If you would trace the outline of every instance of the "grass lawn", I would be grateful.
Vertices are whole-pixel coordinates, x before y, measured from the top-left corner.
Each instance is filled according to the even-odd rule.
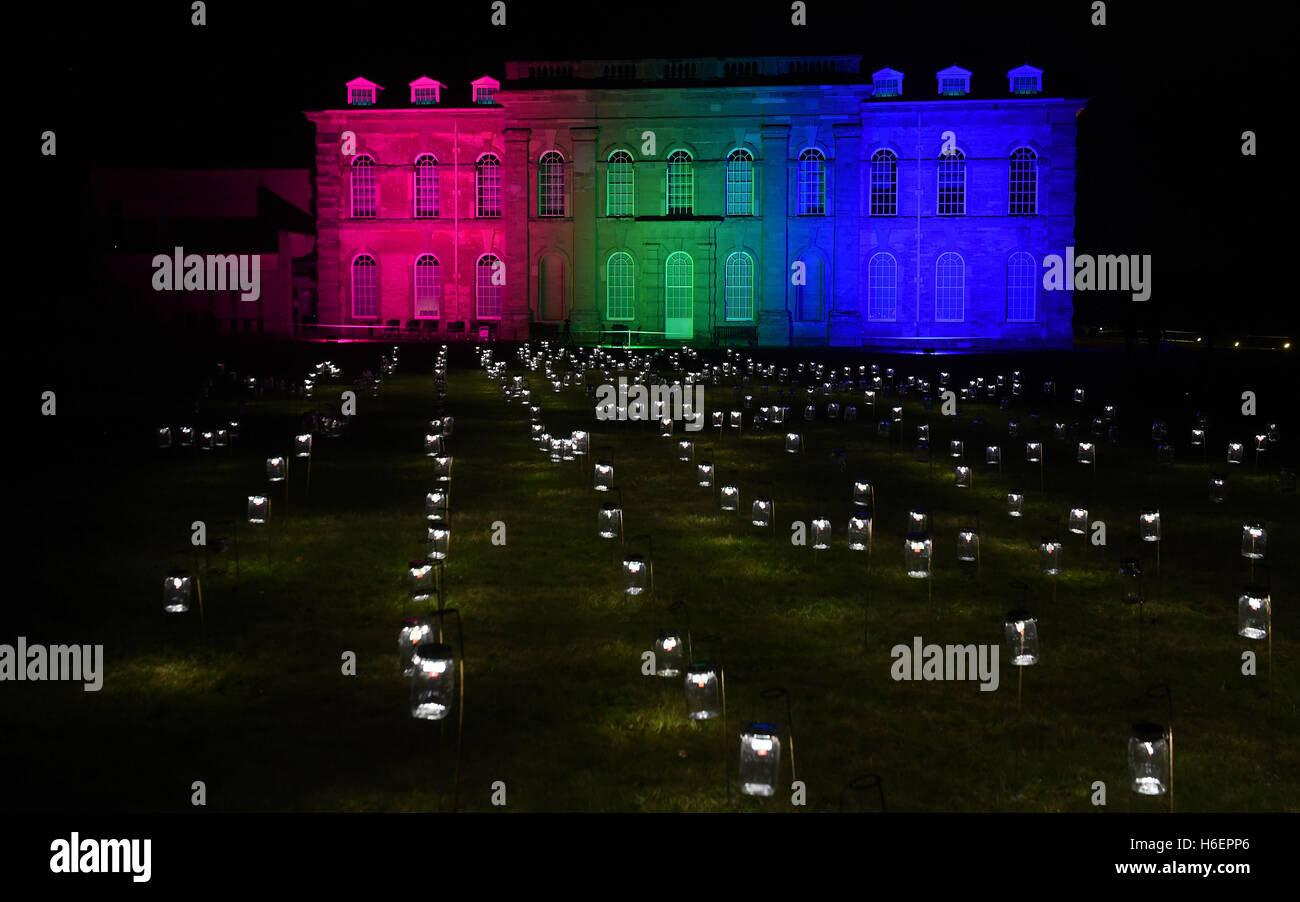
[[[1283,389],[1259,387],[1261,415],[1242,418],[1232,367],[1210,372],[1190,357],[1151,363],[1085,353],[1000,359],[759,352],[784,367],[815,357],[834,365],[873,363],[929,379],[950,368],[954,381],[1024,369],[1024,394],[1005,412],[994,402],[961,403],[961,420],[924,410],[918,392],[903,398],[902,442],[882,439],[858,389],[839,398],[858,407],[859,423],[827,422],[823,397],[814,423],[801,419],[806,387],[770,383],[770,404],[782,389],[807,453],[785,454],[782,431],[686,434],[741,491],[741,515],[720,512],[716,489],[702,488],[654,423],[597,423],[581,388],[554,392],[503,346],[495,356],[529,378],[549,429],[593,428],[593,452],[612,451],[628,536],[652,536],[655,591],[635,598],[622,593],[618,543],[597,538],[591,459],[553,465],[529,438],[528,408],[506,400],[469,354],[454,354],[447,381],[454,461],[446,602],[463,616],[466,658],[460,810],[490,811],[493,782],[506,783],[507,811],[878,810],[876,796],[843,790],[855,775],[878,774],[889,811],[1160,811],[1166,805],[1128,790],[1126,756],[1130,725],[1168,716],[1148,688],[1167,683],[1174,696],[1176,807],[1184,811],[1297,811],[1297,790],[1296,495],[1278,491],[1278,465],[1300,433]],[[191,783],[204,781],[209,811],[434,811],[452,808],[456,724],[413,721],[395,647],[401,619],[420,611],[405,600],[404,565],[424,552],[423,494],[433,486],[420,440],[436,407],[430,350],[409,348],[377,398],[358,389],[357,416],[343,438],[316,437],[309,496],[301,462],[292,463],[288,492],[265,484],[264,458],[286,453],[302,411],[336,412],[339,395],[384,346],[330,348],[349,382],[320,383],[312,401],[220,382],[198,412],[176,412],[208,358],[173,363],[163,392],[87,374],[65,395],[32,471],[23,569],[0,642],[104,644],[104,689],[90,694],[75,683],[10,683],[0,692],[6,808],[42,810],[190,811]],[[977,681],[909,682],[890,678],[895,644],[1002,644],[1004,613],[1024,605],[1038,617],[1042,661],[1026,670],[1019,716],[1015,670],[1001,648],[999,689],[981,693]],[[725,640],[727,723],[687,721],[681,681],[642,676],[642,657],[661,627],[687,628],[674,602],[685,603],[694,639],[713,633]],[[735,783],[741,722],[784,721],[784,705],[760,697],[772,686],[789,690],[805,806],[739,797]],[[159,586],[168,569],[193,566],[191,521],[233,542],[246,494],[267,491],[274,502],[271,529],[238,524],[239,581],[231,554],[209,556],[203,578],[204,616],[163,614]],[[1249,577],[1239,540],[1244,519],[1267,522],[1274,619],[1271,699],[1265,643],[1236,636],[1237,596]],[[1074,440],[1052,440],[1052,421],[1088,423],[1105,402],[1119,405],[1120,443],[1099,439],[1096,474],[1074,462]],[[231,451],[153,448],[156,425],[212,425],[238,416],[242,432]],[[933,588],[904,574],[905,513],[917,504],[932,513]],[[870,478],[878,492],[871,561],[845,544],[853,478]],[[1275,419],[1283,422],[1283,446],[1233,468],[1223,463],[1225,442]],[[242,373],[299,375],[319,347],[228,359]],[[1141,662],[1137,611],[1121,603],[1120,558],[1139,556],[1146,570]],[[792,520],[831,519],[833,547],[819,553],[790,543]],[[1064,571],[1054,584],[1038,571],[1038,539],[1052,532],[1064,541]],[[1065,515],[1076,504],[1106,524],[1105,547],[1065,531]],[[981,570],[956,561],[956,532],[980,512]],[[1139,511],[1158,506],[1163,518],[1160,570],[1138,534]],[[1178,462],[1161,468],[1149,433],[1154,415],[1167,419]],[[963,437],[974,487],[955,489],[948,441]],[[755,528],[746,516],[756,493],[774,497],[776,530]],[[1207,464],[1187,440],[1195,409],[1211,415]],[[740,408],[737,390],[730,384],[707,386],[705,410]],[[1024,453],[1025,437],[1043,439],[1045,491]],[[916,461],[915,426],[931,424],[934,466]],[[1209,473],[1229,474],[1227,503],[1208,502]],[[1008,490],[1025,491],[1025,517],[1007,517]],[[1003,472],[983,462],[987,443],[1003,446]],[[1242,676],[1242,652],[1257,652],[1259,677]],[[1057,402],[1043,399],[1042,374],[1057,375]],[[1094,780],[1107,784],[1107,808],[1090,804]],[[356,653],[356,676],[341,673],[345,651]],[[1071,403],[1073,386],[1088,385],[1087,404]],[[491,543],[495,522],[505,523],[506,545]],[[831,449],[844,449],[844,472],[831,466]],[[1007,419],[1021,422],[1022,438],[1007,438]]]

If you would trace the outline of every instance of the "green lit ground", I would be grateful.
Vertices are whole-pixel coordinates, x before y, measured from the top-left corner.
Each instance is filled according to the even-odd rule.
[[[847,781],[863,772],[881,775],[890,811],[1089,811],[1092,782],[1105,781],[1110,811],[1160,811],[1164,802],[1137,797],[1126,788],[1126,740],[1131,722],[1166,717],[1147,687],[1164,682],[1174,687],[1177,808],[1188,811],[1296,811],[1298,667],[1294,628],[1296,496],[1276,491],[1277,459],[1232,468],[1227,505],[1207,502],[1208,466],[1186,446],[1187,404],[1168,411],[1181,462],[1160,470],[1148,437],[1150,396],[1133,392],[1137,372],[1119,360],[1059,356],[1012,362],[893,357],[900,372],[986,374],[1052,366],[1064,398],[1078,375],[1100,403],[1108,390],[1126,415],[1125,445],[1101,444],[1097,477],[1072,462],[1073,444],[1047,440],[1046,493],[995,405],[966,404],[964,429],[907,398],[903,445],[891,451],[860,404],[860,425],[804,424],[809,453],[786,456],[779,435],[696,436],[748,505],[760,490],[776,498],[776,537],[718,509],[718,502],[649,425],[615,426],[592,440],[614,450],[628,533],[653,536],[657,593],[632,600],[621,593],[614,543],[597,539],[589,465],[551,465],[527,437],[527,415],[465,358],[449,373],[449,410],[456,415],[449,602],[463,613],[467,661],[460,808],[489,811],[492,782],[505,781],[509,811],[722,811],[724,754],[734,780],[738,722],[778,716],[759,699],[761,689],[785,686],[793,696],[798,778],[807,784],[808,811],[838,808]],[[240,575],[209,575],[204,583],[206,621],[162,614],[159,583],[167,569],[186,565],[191,520],[228,539],[246,494],[264,489],[264,457],[288,451],[294,413],[310,403],[281,397],[249,400],[235,452],[210,456],[151,448],[151,429],[169,414],[139,407],[114,426],[111,383],[65,402],[45,479],[55,484],[32,517],[33,585],[8,602],[16,621],[0,641],[104,643],[108,674],[98,695],[69,684],[8,684],[0,695],[7,808],[47,810],[190,810],[191,782],[206,781],[209,810],[427,811],[451,808],[455,729],[411,720],[394,646],[404,613],[403,564],[420,554],[429,463],[419,452],[423,423],[433,411],[430,359],[411,349],[377,400],[361,391],[353,434],[335,442],[318,437],[308,501],[301,467],[293,468],[288,502],[275,490],[271,567],[266,564],[267,532],[240,526]],[[1015,669],[1003,658],[999,691],[982,693],[974,682],[893,682],[889,650],[896,643],[1001,643],[1003,614],[1023,601],[1011,582],[1024,581],[1042,636],[1042,663],[1025,671],[1023,715],[1017,718]],[[728,724],[687,722],[680,683],[641,676],[640,658],[661,626],[685,625],[665,609],[673,598],[688,603],[693,632],[725,638]],[[1236,592],[1247,578],[1238,538],[1244,517],[1267,521],[1276,628],[1270,701],[1264,644],[1236,637]],[[904,513],[918,503],[935,514],[933,599],[901,570]],[[853,476],[879,484],[873,565],[843,545]],[[966,438],[976,481],[969,492],[953,488],[951,462],[939,453],[932,472],[913,455],[914,424],[929,419],[939,452],[959,433]],[[1143,664],[1138,667],[1136,611],[1120,604],[1116,562],[1137,553],[1148,568]],[[549,426],[595,425],[581,392],[552,393],[533,380]],[[1067,566],[1055,590],[1037,570],[1037,542],[1059,516]],[[982,576],[956,563],[954,532],[978,508],[983,525]],[[836,543],[827,553],[790,545],[789,522],[830,516]],[[1165,520],[1160,575],[1137,537],[1139,508],[1158,504]],[[1066,509],[1079,502],[1107,524],[1107,547],[1064,533]],[[1231,379],[1222,384],[1209,453],[1218,460],[1235,412]],[[1162,392],[1206,378],[1195,361],[1163,362]],[[1008,458],[1003,475],[984,465],[975,415]],[[1042,405],[1036,381],[1027,376],[1027,406],[1087,422],[1083,407]],[[233,415],[241,390],[222,392],[195,425]],[[86,454],[65,444],[87,422],[109,451]],[[788,796],[740,802],[733,787],[732,808],[791,811]],[[1005,492],[1015,486],[1028,493],[1024,520],[1006,517]],[[734,406],[731,388],[709,388],[706,408]],[[1260,677],[1240,675],[1242,651],[1260,653]],[[359,675],[341,676],[340,655],[355,650]],[[846,473],[828,467],[831,447],[847,449]],[[492,522],[505,521],[508,545],[489,543]],[[847,795],[849,810],[877,808],[874,797]],[[316,410],[350,384],[320,387]],[[348,352],[371,365],[382,346]],[[820,357],[863,364],[867,356]]]

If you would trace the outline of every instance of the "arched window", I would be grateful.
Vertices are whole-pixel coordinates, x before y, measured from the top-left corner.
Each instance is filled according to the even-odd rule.
[[[729,321],[736,320],[752,320],[754,315],[753,307],[754,289],[753,261],[748,253],[738,252],[728,256],[725,265],[725,319]]]
[[[1015,252],[1008,258],[1007,269],[1007,310],[1006,317],[1009,322],[1033,322],[1036,318],[1036,305],[1037,267],[1034,259],[1030,254],[1023,252]]]
[[[868,273],[868,308],[869,320],[882,321],[895,321],[897,317],[897,261],[891,254],[882,252],[873,255],[869,262]]]
[[[635,267],[632,257],[624,252],[615,252],[609,257],[607,263],[607,304],[606,317],[610,320],[632,320],[635,316]]]
[[[1036,154],[1030,148],[1020,147],[1012,153],[1009,160],[1009,215],[1035,215],[1037,190],[1036,177]]]
[[[935,320],[939,322],[961,322],[964,317],[964,260],[957,254],[949,252],[939,256],[936,268]]]
[[[477,319],[499,319],[502,315],[502,302],[505,280],[504,264],[494,255],[488,254],[479,258],[476,265],[475,287]]]
[[[376,216],[376,190],[374,161],[372,157],[363,154],[354,158],[352,162],[351,197],[351,215],[355,218],[372,218]]]
[[[941,155],[938,165],[938,215],[965,215],[965,192],[966,180],[965,157],[962,151],[954,148]]]
[[[825,216],[826,184],[826,165],[824,155],[814,147],[801,151],[798,161],[797,216]]]
[[[440,266],[438,260],[433,255],[425,254],[416,259],[414,281],[414,318],[436,319],[440,317],[441,291]]]
[[[691,155],[683,150],[677,150],[670,154],[667,160],[667,215],[693,215],[693,163]]]
[[[632,216],[634,212],[634,192],[633,159],[630,153],[620,150],[612,153],[609,157],[607,175],[607,215],[612,217],[619,216]]]
[[[501,216],[501,162],[494,154],[486,154],[477,161],[476,168],[476,218],[497,218]]]
[[[415,165],[414,190],[414,217],[419,218],[436,218],[439,214],[439,186],[437,160],[432,154],[424,154],[417,159]]]
[[[665,284],[665,317],[669,319],[690,319],[693,315],[693,259],[685,252],[675,252],[667,258]]]
[[[559,152],[552,151],[543,154],[539,162],[538,173],[538,185],[539,217],[563,217],[565,212],[564,160]]]
[[[363,254],[354,259],[351,269],[352,275],[352,296],[351,309],[353,318],[378,318],[378,290],[377,263],[372,256]]]
[[[881,149],[872,154],[870,172],[870,216],[897,216],[897,156],[889,149]]]
[[[753,214],[753,158],[749,151],[742,148],[734,150],[727,156],[726,171],[726,215],[748,216]]]

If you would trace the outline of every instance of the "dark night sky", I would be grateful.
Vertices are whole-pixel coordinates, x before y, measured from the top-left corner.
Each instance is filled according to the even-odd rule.
[[[346,80],[361,73],[398,92],[421,73],[451,85],[453,102],[465,96],[468,81],[486,71],[503,78],[503,60],[710,55],[861,53],[864,74],[887,64],[906,72],[911,97],[931,89],[934,71],[955,62],[973,71],[977,95],[1026,60],[1045,69],[1045,94],[1090,98],[1080,122],[1076,246],[1099,253],[1152,253],[1155,296],[1146,306],[1076,296],[1076,319],[1119,323],[1126,315],[1158,316],[1166,327],[1209,328],[1230,314],[1234,325],[1274,334],[1291,333],[1297,324],[1291,295],[1276,278],[1283,237],[1273,224],[1281,207],[1282,110],[1278,104],[1283,37],[1294,33],[1294,23],[1276,20],[1273,5],[1240,2],[1221,7],[1111,2],[1106,27],[1090,25],[1091,2],[845,3],[809,0],[809,25],[792,28],[786,0],[752,2],[556,3],[509,0],[507,28],[489,26],[490,2],[295,4],[209,2],[207,27],[190,26],[189,2],[98,5],[74,12],[53,3],[27,9],[14,37],[40,54],[16,76],[24,114],[24,146],[35,147],[40,130],[55,128],[60,145],[57,160],[43,158],[23,187],[56,198],[33,223],[39,250],[58,268],[65,245],[54,237],[87,224],[67,219],[67,211],[84,207],[86,174],[92,167],[311,166],[312,133],[300,110],[337,105]],[[1240,154],[1240,133],[1256,130],[1262,155],[1249,159]]]

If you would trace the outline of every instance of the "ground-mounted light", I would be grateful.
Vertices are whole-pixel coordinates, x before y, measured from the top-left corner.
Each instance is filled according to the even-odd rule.
[[[451,478],[453,459],[450,455],[445,455],[433,458],[434,465],[433,470],[433,479],[437,482],[450,482]]]
[[[427,618],[405,618],[399,633],[398,641],[399,653],[399,666],[404,677],[413,677],[415,670],[415,664],[417,649],[422,645],[429,643],[433,637],[433,631],[431,621]]]
[[[296,435],[294,439],[294,456],[301,458],[310,458],[312,451],[312,441],[313,437],[310,433]]]
[[[624,591],[625,594],[634,596],[644,594],[651,586],[650,572],[651,564],[646,557],[638,553],[629,553],[624,555],[622,566]]]
[[[918,443],[928,444],[930,440],[930,428],[929,424],[918,424],[916,428],[917,438]]]
[[[769,418],[772,425],[783,425],[785,421],[787,413],[787,408],[783,406],[771,406],[770,411]]]
[[[858,551],[867,550],[871,542],[872,519],[868,514],[860,512],[850,516],[847,530],[848,536],[848,545],[850,550]]]
[[[274,483],[284,482],[287,478],[288,464],[288,458],[276,456],[267,458],[265,466],[267,477],[269,482]]]
[[[1089,511],[1085,508],[1079,507],[1075,507],[1070,509],[1067,520],[1068,529],[1070,533],[1078,535],[1083,535],[1087,533],[1089,524]]]
[[[1239,597],[1238,606],[1238,636],[1255,640],[1268,638],[1271,621],[1271,600],[1269,591],[1265,588],[1252,586],[1244,589]]]
[[[819,517],[811,521],[811,543],[814,550],[825,550],[830,547],[832,530],[830,519]]]
[[[1163,726],[1147,722],[1142,722],[1133,725],[1128,747],[1129,776],[1131,788],[1140,795],[1159,796],[1168,793],[1171,767],[1169,734]]]
[[[743,412],[739,410],[734,410],[729,412],[729,427],[734,430],[741,430],[743,422]]]
[[[665,417],[659,420],[660,429],[659,433],[661,437],[670,437],[673,433],[673,427],[674,421],[670,418]]]
[[[1244,443],[1237,441],[1233,441],[1228,443],[1227,450],[1227,463],[1231,465],[1242,465],[1244,457]]]
[[[1261,432],[1254,435],[1255,450],[1257,453],[1265,451],[1268,449],[1268,438],[1267,433]]]
[[[412,661],[413,669],[411,695],[411,713],[413,718],[427,720],[442,720],[448,716],[455,701],[456,669],[456,656],[451,646],[443,643],[425,643],[417,647]]]
[[[1039,641],[1036,620],[1028,610],[1018,609],[1007,613],[1005,623],[1005,634],[1011,664],[1020,667],[1037,664],[1039,660]]]
[[[751,517],[754,526],[765,527],[771,526],[773,521],[773,500],[768,496],[758,496],[752,504]]]
[[[721,510],[726,511],[738,511],[739,507],[739,490],[737,486],[731,484],[727,484],[720,487],[720,500]]]
[[[1118,572],[1123,579],[1124,587],[1124,593],[1123,602],[1127,605],[1137,605],[1141,606],[1144,602],[1141,585],[1141,579],[1143,572],[1140,562],[1137,558],[1126,558],[1121,560]]]
[[[173,570],[163,580],[164,608],[165,613],[184,613],[188,611],[194,588],[194,579],[187,570]]]
[[[172,447],[173,443],[173,434],[170,426],[161,426],[156,431],[157,446],[161,449],[167,449]]]
[[[1053,439],[1058,440],[1064,440],[1067,435],[1067,425],[1063,422],[1054,422],[1052,429]]]
[[[1262,559],[1265,555],[1267,540],[1267,531],[1263,522],[1254,521],[1243,524],[1241,547],[1241,556],[1253,560]]]
[[[553,463],[558,463],[563,459],[564,447],[564,439],[558,436],[551,436],[548,440],[546,449],[549,456],[549,460]]]
[[[775,794],[779,778],[781,746],[777,728],[769,723],[751,722],[746,725],[741,735],[740,756],[738,777],[742,794],[769,798]]]
[[[1014,420],[1008,420],[1008,437],[1015,438],[1019,436],[1019,422]]]
[[[701,487],[712,487],[714,476],[714,464],[710,461],[700,461],[697,465],[696,469],[697,473],[697,484]]]
[[[916,507],[909,510],[907,517],[907,531],[921,533],[928,532],[930,523],[928,511],[923,508]]]
[[[1151,436],[1153,440],[1158,442],[1163,441],[1167,438],[1168,432],[1167,422],[1160,420],[1155,420],[1152,425]]]
[[[915,531],[907,536],[904,543],[905,567],[908,578],[929,578],[931,571],[933,543],[928,534]]]
[[[1225,502],[1227,491],[1227,481],[1226,476],[1219,474],[1213,474],[1210,478],[1210,485],[1209,500],[1213,503],[1220,504]]]
[[[964,457],[964,441],[959,439],[950,440],[949,447],[949,453],[952,458],[956,459],[960,459]]]
[[[653,645],[653,650],[655,657],[655,675],[664,678],[672,678],[680,675],[685,664],[686,646],[679,632],[674,629],[660,629]]]
[[[1084,465],[1094,466],[1096,462],[1096,447],[1094,443],[1090,442],[1079,442],[1077,448],[1077,462]]]
[[[1141,541],[1148,542],[1159,542],[1161,538],[1161,516],[1158,509],[1148,509],[1141,512],[1139,519]]]
[[[181,426],[178,431],[179,435],[178,443],[180,447],[193,447],[194,441],[194,431],[192,427],[188,426]]]
[[[612,460],[604,459],[599,459],[594,463],[593,480],[593,490],[601,492],[608,492],[613,486],[614,466]]]
[[[692,720],[704,720],[718,717],[721,712],[720,670],[708,661],[692,663],[687,669],[684,680],[687,717]]]
[[[590,434],[586,430],[576,429],[571,433],[572,453],[577,456],[585,456],[589,454],[590,444]]]
[[[804,420],[810,422],[815,420],[816,416],[816,407],[812,404],[807,404],[804,409]]]
[[[723,429],[725,420],[725,415],[723,411],[714,411],[711,415],[711,424],[713,428]]]
[[[1062,568],[1063,544],[1058,540],[1051,537],[1045,537],[1041,540],[1039,552],[1040,568],[1045,575],[1058,575]]]
[[[1074,402],[1077,404],[1084,404],[1086,399],[1086,392],[1084,388],[1076,388],[1074,391]]]
[[[198,446],[201,451],[212,451],[215,446],[215,432],[208,430],[204,430],[199,433],[198,440]]]
[[[270,502],[266,495],[248,495],[247,500],[247,519],[250,524],[265,524],[270,519]]]
[[[799,433],[791,432],[786,434],[784,442],[784,448],[787,454],[798,454],[802,452],[803,448],[803,438]]]
[[[986,464],[992,466],[1001,466],[1001,448],[997,445],[988,445],[986,448]]]
[[[436,523],[446,523],[448,519],[449,495],[445,489],[435,489],[426,494],[425,513],[427,520]]]
[[[445,440],[441,433],[431,434],[427,433],[424,437],[424,454],[429,457],[435,457],[445,454]]]
[[[972,479],[972,468],[968,465],[958,465],[955,470],[955,478],[954,485],[958,488],[970,488]]]
[[[1042,459],[1042,444],[1038,441],[1031,441],[1026,443],[1026,462],[1033,463],[1037,462],[1041,463]]]
[[[409,600],[416,602],[423,602],[435,596],[437,591],[435,566],[430,559],[419,559],[409,562],[407,567],[406,578]]]
[[[853,484],[852,502],[855,507],[863,508],[870,512],[874,510],[874,489],[871,483],[865,480],[855,480]]]
[[[561,438],[559,441],[559,447],[561,460],[567,462],[576,460],[576,454],[575,445],[572,438]]]
[[[826,411],[828,420],[835,420],[839,419],[840,413],[840,404],[836,402],[828,402]]]
[[[694,444],[692,440],[684,439],[678,442],[678,457],[679,461],[688,462],[693,459],[694,451]]]
[[[895,406],[891,408],[892,419],[894,423],[901,423],[903,418],[903,406]]]
[[[1019,518],[1023,516],[1024,501],[1024,497],[1023,493],[1017,492],[1009,492],[1007,495],[1007,503],[1008,515],[1014,518]]]
[[[1268,443],[1277,445],[1280,441],[1280,425],[1276,422],[1271,422],[1266,424],[1265,433]]]
[[[622,510],[620,505],[613,503],[607,503],[602,505],[597,517],[598,523],[598,534],[601,538],[608,539],[619,538],[622,534]]]
[[[979,531],[972,527],[963,527],[957,531],[957,558],[959,562],[979,562]]]
[[[1193,446],[1203,446],[1205,442],[1205,430],[1201,428],[1197,427],[1191,430],[1190,443]]]
[[[448,557],[449,549],[449,528],[441,526],[427,528],[427,549],[428,557],[433,560],[444,560]]]

